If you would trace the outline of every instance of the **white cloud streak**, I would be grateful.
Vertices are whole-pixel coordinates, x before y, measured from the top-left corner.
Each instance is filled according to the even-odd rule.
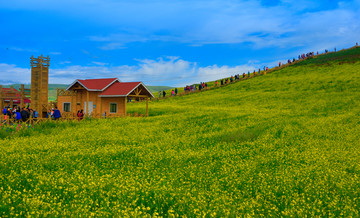
[[[147,59],[143,60],[139,60],[137,65],[130,66],[126,65],[118,66],[105,66],[106,64],[102,63],[97,66],[88,67],[84,66],[71,66],[60,69],[51,69],[49,73],[49,83],[58,83],[69,84],[76,79],[104,78],[117,77],[122,81],[142,81],[150,85],[161,85],[182,86],[189,84],[215,80],[246,71],[255,69],[251,64],[238,66],[219,66],[215,65],[203,67],[198,67],[196,63],[183,60],[178,57],[167,57],[154,60]],[[30,83],[30,78],[31,76],[30,69],[25,69],[17,67],[14,65],[0,64],[0,71],[4,73],[3,78],[7,78],[6,75],[13,75],[7,83]]]

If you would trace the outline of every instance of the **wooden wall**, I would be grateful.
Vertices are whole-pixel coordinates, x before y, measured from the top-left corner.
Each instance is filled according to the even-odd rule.
[[[105,97],[101,98],[97,96],[102,92],[89,92],[86,90],[77,90],[77,94],[74,98],[72,102],[71,97],[72,96],[58,96],[58,101],[57,106],[59,110],[63,113],[63,103],[66,102],[71,102],[71,112],[76,114],[78,110],[79,110],[83,109],[85,112],[85,107],[84,103],[87,102],[87,98],[88,100],[93,102],[93,113],[102,114],[106,111],[108,115],[109,113],[110,115],[110,103],[117,103],[117,113],[115,114],[125,114],[126,112],[126,97]]]

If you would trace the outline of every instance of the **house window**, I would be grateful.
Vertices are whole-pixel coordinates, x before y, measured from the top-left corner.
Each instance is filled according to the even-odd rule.
[[[110,113],[117,113],[117,103],[110,103]]]
[[[66,112],[70,112],[71,110],[71,103],[67,102],[63,103],[63,111]]]

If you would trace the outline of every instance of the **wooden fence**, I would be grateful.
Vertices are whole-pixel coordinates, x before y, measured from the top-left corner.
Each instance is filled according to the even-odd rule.
[[[47,122],[68,121],[74,121],[74,120],[78,121],[94,119],[111,119],[115,118],[132,117],[143,117],[146,115],[140,114],[135,112],[131,114],[129,113],[125,115],[121,114],[105,114],[107,115],[101,114],[95,114],[95,113],[88,115],[84,115],[84,117],[80,118],[75,115],[76,114],[67,113],[63,113],[61,117],[62,118],[57,119],[51,118],[35,118],[31,117],[26,120],[27,121],[18,120],[13,117],[9,119],[5,119],[5,115],[0,115],[0,123],[3,124],[7,125],[18,124],[24,124],[33,125],[38,124],[43,122]]]

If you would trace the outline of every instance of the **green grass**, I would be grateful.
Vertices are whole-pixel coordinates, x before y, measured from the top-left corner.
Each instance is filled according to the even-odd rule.
[[[327,64],[305,63],[285,68],[263,76],[200,93],[150,102],[150,116],[143,118],[130,117],[112,120],[89,120],[79,123],[45,124],[26,134],[13,134],[0,142],[0,217],[12,217],[18,214],[24,216],[180,216],[235,217],[239,216],[352,217],[359,217],[360,188],[360,61],[340,64],[334,60]],[[145,103],[128,104],[129,112],[145,113]]]

